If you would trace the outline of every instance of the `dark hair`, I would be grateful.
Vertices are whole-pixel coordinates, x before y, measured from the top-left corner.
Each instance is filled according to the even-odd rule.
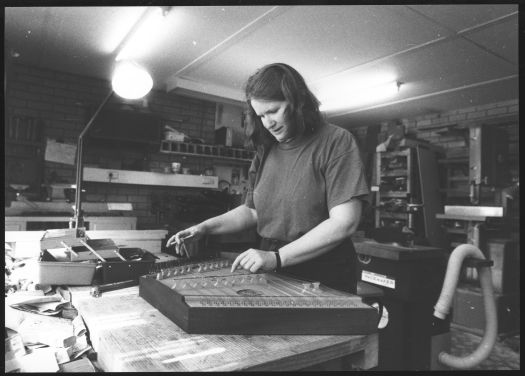
[[[255,99],[277,101],[287,101],[290,105],[289,119],[295,126],[302,127],[305,133],[313,133],[323,121],[323,117],[319,109],[320,102],[308,88],[303,77],[292,67],[283,63],[274,63],[265,66],[256,71],[253,75],[249,77],[245,86],[246,104],[246,133],[249,142],[254,149],[258,149],[260,146],[267,147],[277,142],[273,136],[266,130],[262,124],[261,120],[256,114],[251,105],[251,99]]]

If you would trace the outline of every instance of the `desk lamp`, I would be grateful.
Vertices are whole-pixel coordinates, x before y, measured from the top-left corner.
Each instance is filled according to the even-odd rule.
[[[112,89],[99,106],[89,120],[79,136],[77,144],[76,167],[76,186],[75,197],[74,216],[70,221],[69,227],[72,228],[74,223],[76,238],[85,236],[85,231],[83,213],[81,206],[82,202],[81,197],[83,173],[83,140],[85,136],[100,112],[105,105],[113,95],[115,93],[119,96],[126,99],[139,99],[148,94],[153,85],[153,81],[149,73],[144,68],[133,62],[127,60],[118,62],[113,75],[112,82]]]

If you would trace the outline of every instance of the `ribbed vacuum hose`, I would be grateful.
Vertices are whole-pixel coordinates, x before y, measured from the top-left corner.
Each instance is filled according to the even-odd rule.
[[[497,314],[495,301],[493,291],[491,269],[488,267],[479,267],[478,271],[483,297],[485,312],[485,331],[482,339],[479,345],[475,351],[469,355],[462,357],[454,356],[444,352],[439,353],[438,359],[441,363],[447,366],[458,369],[467,369],[472,368],[488,357],[494,346],[497,336]],[[439,298],[434,308],[434,316],[444,319],[449,312],[451,306],[454,293],[456,289],[463,260],[467,257],[471,257],[481,259],[486,259],[480,249],[470,244],[463,244],[456,247],[451,254],[448,262],[447,269],[442,290]]]

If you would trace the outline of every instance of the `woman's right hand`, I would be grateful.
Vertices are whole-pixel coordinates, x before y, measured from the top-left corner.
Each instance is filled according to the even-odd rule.
[[[204,229],[200,225],[196,225],[188,228],[184,230],[180,231],[171,237],[166,243],[166,247],[171,247],[169,246],[175,245],[175,253],[178,255],[183,255],[183,251],[181,246],[183,242],[188,241],[186,240],[196,241],[202,237],[205,233]],[[186,255],[188,258],[189,256],[187,253]]]

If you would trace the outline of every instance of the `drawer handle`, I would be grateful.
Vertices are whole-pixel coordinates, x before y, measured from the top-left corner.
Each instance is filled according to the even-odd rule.
[[[357,257],[360,263],[361,262],[363,264],[369,264],[371,261],[371,257],[367,255],[358,254]]]

